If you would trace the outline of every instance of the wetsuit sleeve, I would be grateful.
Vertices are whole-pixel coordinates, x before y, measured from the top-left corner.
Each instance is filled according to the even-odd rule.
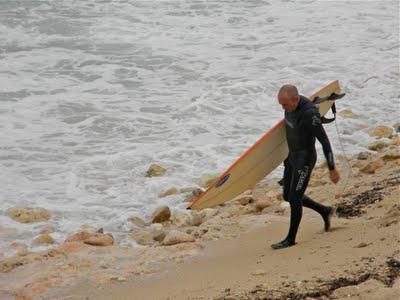
[[[321,119],[320,115],[318,111],[313,109],[306,112],[304,120],[306,128],[310,130],[314,136],[318,139],[322,146],[325,158],[326,158],[329,170],[334,170],[335,168],[334,159],[332,149],[327,135],[322,125]]]

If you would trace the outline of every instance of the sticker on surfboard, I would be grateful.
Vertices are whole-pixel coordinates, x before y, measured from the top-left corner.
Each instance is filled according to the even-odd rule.
[[[229,179],[230,175],[231,174],[228,174],[226,175],[219,180],[219,181],[215,186],[216,188],[220,187]]]

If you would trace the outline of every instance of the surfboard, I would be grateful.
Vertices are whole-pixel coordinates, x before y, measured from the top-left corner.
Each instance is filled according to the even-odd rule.
[[[285,126],[284,119],[282,119],[261,137],[246,151],[218,178],[201,194],[190,204],[188,208],[198,210],[218,205],[231,200],[245,191],[254,187],[258,182],[264,178],[281,164],[288,154],[288,148],[286,140]],[[308,99],[312,101],[317,97],[321,98],[330,96],[333,93],[340,94],[340,87],[338,81],[334,81],[329,84],[312,95]],[[317,104],[322,117],[329,111],[334,101],[328,100]]]

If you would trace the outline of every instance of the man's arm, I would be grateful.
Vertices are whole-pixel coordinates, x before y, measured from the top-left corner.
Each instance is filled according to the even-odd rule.
[[[304,116],[306,128],[310,130],[314,136],[318,139],[322,146],[325,158],[326,158],[329,170],[331,171],[335,169],[335,165],[334,160],[332,149],[328,138],[326,133],[322,125],[321,118],[319,112],[315,109],[306,111]]]

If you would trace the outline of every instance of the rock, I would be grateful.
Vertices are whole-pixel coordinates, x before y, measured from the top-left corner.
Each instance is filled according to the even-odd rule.
[[[156,164],[152,164],[147,171],[145,176],[148,177],[154,177],[163,175],[167,170],[164,168]]]
[[[162,242],[165,238],[166,236],[166,232],[162,230],[158,231],[153,232],[153,240],[158,242]]]
[[[183,200],[186,202],[191,202],[193,201],[199,196],[203,193],[203,190],[199,188],[194,188],[196,189],[191,190],[189,195]],[[185,190],[184,188],[183,190]]]
[[[145,231],[136,231],[132,233],[131,236],[136,242],[136,243],[140,245],[144,245],[148,246],[154,244],[153,233]]]
[[[391,149],[383,153],[381,157],[385,161],[395,160],[400,158],[400,149]]]
[[[163,245],[174,245],[176,244],[189,242],[193,242],[195,241],[194,237],[186,233],[175,230],[171,231],[166,235],[166,236],[163,242]]]
[[[200,195],[203,191],[202,189],[195,187],[188,187],[180,189],[180,193],[191,193],[195,196],[196,196]]]
[[[173,215],[171,219],[173,225],[180,227],[184,226],[188,226],[190,223],[190,217],[186,214],[182,212],[178,211],[176,211]]]
[[[242,211],[240,207],[234,206],[232,207],[228,210],[228,215],[229,217],[233,217],[238,216],[242,214]]]
[[[76,233],[68,237],[64,242],[64,243],[77,242],[81,242],[90,237],[91,233],[87,232],[89,231],[84,230]]]
[[[168,196],[173,195],[178,193],[178,190],[175,188],[171,188],[167,190],[163,193],[159,195],[159,198],[163,198]]]
[[[375,141],[369,144],[368,147],[369,150],[376,151],[382,150],[384,148],[388,146],[388,142],[387,141],[379,140],[377,141]]]
[[[27,250],[27,245],[26,245],[22,243],[16,242],[11,243],[8,247],[11,249],[16,250]]]
[[[364,151],[362,152],[361,152],[357,155],[357,159],[360,160],[365,160],[369,159],[372,155],[371,153]]]
[[[272,205],[272,201],[268,199],[263,199],[265,200],[258,200],[255,204],[256,210],[258,211],[262,211],[263,209]]]
[[[400,132],[400,122],[398,122],[392,126],[394,127],[394,128],[396,132]]]
[[[380,125],[376,127],[368,132],[370,135],[379,138],[389,138],[392,136],[393,132],[393,128],[384,125]]]
[[[203,174],[197,181],[197,182],[201,187],[206,188],[210,185],[216,180],[218,179],[220,175],[218,174]]]
[[[64,243],[60,248],[59,246],[58,251],[60,251],[60,253],[69,254],[81,252],[86,252],[90,250],[91,248],[91,246],[77,241],[71,241],[73,242]]]
[[[141,218],[134,216],[127,219],[133,224],[138,227],[144,227],[146,226],[146,222],[141,219]]]
[[[375,173],[376,170],[384,165],[384,164],[383,160],[379,159],[370,162],[362,168],[361,167],[360,171],[367,174],[371,174]]]
[[[47,227],[42,228],[40,232],[42,234],[48,234],[52,233],[56,231],[56,228],[55,228],[51,226],[47,226]]]
[[[264,276],[268,273],[264,270],[257,270],[253,272],[252,271],[251,275],[258,276]]]
[[[53,244],[55,242],[53,238],[48,234],[42,234],[33,240],[33,245],[37,246],[42,245],[49,244]]]
[[[358,114],[357,116],[351,109],[345,109],[341,111],[340,110],[339,114],[341,117],[346,118],[358,118]]]
[[[157,208],[155,212],[153,214],[151,218],[151,223],[161,223],[169,220],[171,214],[170,210],[168,206],[163,206],[158,208]]]
[[[246,206],[244,205],[246,205],[254,202],[254,198],[251,196],[244,196],[236,200],[240,203],[240,205]]]
[[[84,240],[84,243],[89,245],[96,246],[109,246],[114,244],[114,239],[112,235],[108,233],[106,234],[98,233],[96,233]]]
[[[282,201],[280,205],[275,211],[275,213],[282,215],[283,215],[290,206],[289,202],[285,201],[283,201],[283,203]]]
[[[162,223],[154,223],[150,225],[151,230],[155,231],[159,231],[164,230],[164,227]]]
[[[198,226],[202,224],[203,222],[203,218],[204,216],[200,213],[195,212],[197,211],[193,211],[191,212],[192,216],[192,217],[190,221],[190,225],[193,226]]]
[[[201,212],[203,216],[203,219],[204,221],[208,220],[213,217],[217,215],[218,213],[218,209],[212,208],[205,208],[207,209],[203,209]]]
[[[7,215],[14,220],[23,223],[30,223],[41,222],[49,220],[51,216],[50,212],[43,208],[35,208],[27,206],[18,206],[8,209],[7,211]]]
[[[356,247],[355,245],[355,248],[363,248],[368,246],[368,244],[364,242],[359,243]]]
[[[389,145],[392,146],[400,146],[400,135],[398,136],[392,137],[392,139],[390,141]]]

